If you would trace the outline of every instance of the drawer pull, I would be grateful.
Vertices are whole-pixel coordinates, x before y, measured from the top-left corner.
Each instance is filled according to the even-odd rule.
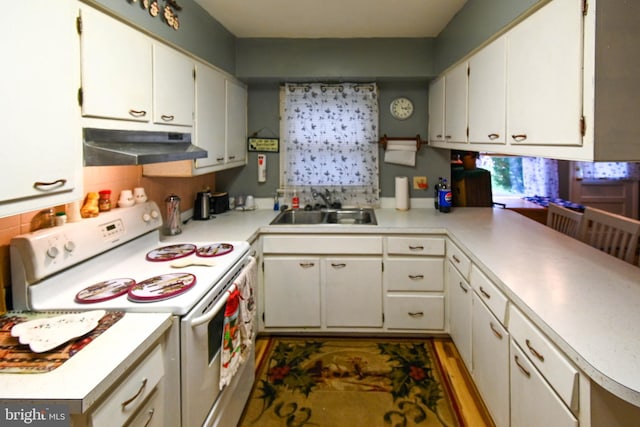
[[[527,139],[527,135],[525,134],[514,134],[513,136],[512,134],[512,139],[517,142],[521,142],[526,140]]]
[[[493,323],[494,322],[490,322],[489,324],[491,329],[495,336],[501,340],[503,339],[503,336],[501,332],[497,329]]]
[[[124,409],[132,402],[138,397],[140,396],[146,386],[147,382],[147,378],[144,378],[140,387],[135,395],[121,404],[122,408],[123,409]]]
[[[460,259],[454,254],[453,256],[452,254],[452,258],[456,263],[460,263]]]
[[[424,312],[408,312],[408,314],[410,317],[417,318],[422,317],[424,316]]]
[[[302,263],[303,262],[299,263],[300,267],[305,268],[310,268],[314,266],[316,264],[312,262],[308,262]]]
[[[346,266],[346,264],[344,263],[331,263],[331,266],[334,268],[345,268]]]
[[[459,285],[462,290],[466,293],[468,292],[468,289],[464,286],[462,282],[459,282]]]
[[[483,296],[488,299],[492,298],[491,297],[491,295],[486,292],[482,286],[480,286],[480,291]]]
[[[488,138],[491,140],[495,140],[495,139],[499,138],[499,134],[495,133],[492,133],[488,135]]]
[[[411,274],[407,276],[412,280],[420,280],[424,279],[424,275],[422,274],[420,274],[414,275]]]
[[[153,408],[148,411],[148,416],[146,421],[143,426],[144,427],[148,427],[150,424],[156,409]]]
[[[164,114],[160,116],[162,120],[167,122],[175,120],[174,119],[174,115],[164,115]]]
[[[530,339],[526,339],[526,344],[531,353],[542,362],[544,362],[544,356],[537,351],[531,344],[529,340]]]
[[[517,355],[515,355],[514,358],[516,364],[522,373],[528,378],[532,377],[531,376],[531,374],[519,361],[519,359]]]
[[[413,251],[418,250],[424,250],[424,246],[419,245],[417,246],[409,245],[409,249]]]
[[[130,111],[129,109],[129,114],[134,117],[142,117],[146,116],[147,112],[144,110],[135,110],[131,109]]]

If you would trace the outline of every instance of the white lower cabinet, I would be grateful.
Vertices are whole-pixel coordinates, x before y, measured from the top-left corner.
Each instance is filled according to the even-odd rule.
[[[473,379],[493,420],[497,427],[509,426],[509,333],[504,327],[488,309],[477,294],[473,293],[472,300],[472,339]]]
[[[510,404],[511,408],[511,425],[515,427],[538,427],[542,426],[565,427],[578,427],[578,421],[527,357],[515,342],[511,340],[510,374],[511,378]]]
[[[265,327],[320,327],[321,323],[320,306],[320,257],[274,256],[265,255],[263,263],[264,267],[264,321]]]
[[[449,333],[467,369],[472,373],[472,342],[471,338],[472,330],[472,290],[470,285],[450,261],[447,266],[448,293],[449,303]]]

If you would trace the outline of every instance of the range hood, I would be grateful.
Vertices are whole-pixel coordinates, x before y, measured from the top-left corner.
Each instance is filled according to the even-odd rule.
[[[191,133],[156,131],[141,131],[83,128],[83,136],[84,166],[134,165],[167,162],[182,160],[190,160],[207,157],[208,151],[191,144]]]

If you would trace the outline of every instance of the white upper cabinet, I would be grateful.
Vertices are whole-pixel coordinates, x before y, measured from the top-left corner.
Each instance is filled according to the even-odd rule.
[[[467,62],[463,62],[455,67],[445,75],[446,86],[445,95],[445,112],[444,116],[445,142],[464,143],[467,141],[467,97],[468,67]]]
[[[150,122],[152,115],[152,84],[153,80],[152,59],[152,41],[148,37],[128,26],[92,8],[81,6],[82,25],[81,40],[82,116],[89,117],[106,118],[133,121]]]
[[[228,79],[227,78],[226,83],[226,159],[227,163],[239,165],[246,163],[247,155],[247,90],[244,85]]]
[[[225,145],[226,95],[225,78],[223,74],[213,68],[203,64],[196,63],[196,113],[194,127],[194,144],[208,151],[208,157],[195,160],[195,168],[201,170],[225,164]]]
[[[188,126],[192,126],[193,122],[194,100],[194,62],[188,57],[175,50],[155,42],[153,48],[153,119],[155,123]]]
[[[574,0],[553,0],[511,30],[507,37],[507,138],[513,144],[573,145],[580,146],[582,142],[581,126],[582,110],[582,22],[581,3]]]
[[[506,92],[506,39],[503,35],[485,48],[469,59],[468,96],[468,109],[469,143],[505,144]]]
[[[429,93],[429,141],[438,142],[443,142],[444,140],[445,88],[445,77],[443,76],[436,79],[430,84]]]
[[[2,53],[4,61],[0,83],[0,111],[3,127],[2,155],[3,159],[0,171],[0,217],[67,203],[82,198],[82,152],[77,93],[80,81],[79,70],[79,51],[71,47],[78,43],[75,25],[77,13],[77,4],[64,0],[29,0],[3,3],[3,11],[8,19],[0,29],[0,36],[4,40]]]

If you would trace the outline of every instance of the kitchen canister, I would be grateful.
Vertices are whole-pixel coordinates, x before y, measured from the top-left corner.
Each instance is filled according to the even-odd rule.
[[[405,176],[395,177],[395,195],[396,209],[404,211],[409,209],[409,190],[408,177]]]
[[[180,206],[181,198],[174,194],[170,194],[165,200],[166,210],[166,214],[165,233],[168,235],[176,235],[182,232],[181,228],[180,213],[181,215]]]

